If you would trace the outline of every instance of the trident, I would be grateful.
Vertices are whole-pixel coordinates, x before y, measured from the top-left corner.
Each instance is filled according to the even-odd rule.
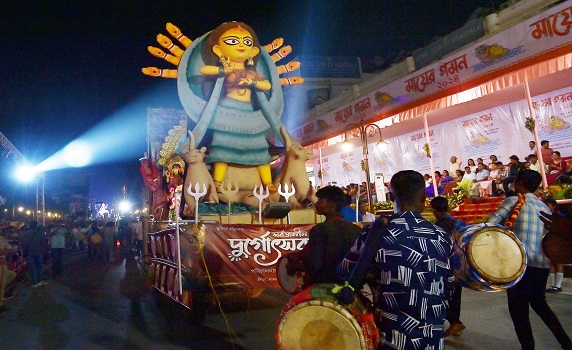
[[[289,192],[289,184],[287,183],[285,183],[285,190],[286,191],[282,192],[281,184],[279,184],[278,189],[278,193],[285,198],[285,202],[287,203],[289,202],[289,198],[295,194],[295,188],[293,183],[291,186],[292,190],[293,191]],[[290,224],[290,214],[288,211],[287,218],[287,223]]]
[[[259,223],[262,224],[262,202],[264,199],[269,197],[269,190],[267,186],[265,192],[262,183],[258,189],[258,186],[255,186],[253,190],[253,194],[259,201],[259,211],[258,209],[259,217]]]
[[[228,212],[227,214],[228,224],[230,224],[231,204],[231,202],[235,200],[236,198],[237,193],[239,192],[239,188],[236,182],[234,182],[234,190],[229,180],[224,182],[220,189],[221,193],[226,195],[228,199]]]
[[[199,208],[198,204],[199,202],[199,198],[207,194],[207,188],[205,183],[203,183],[203,191],[199,192],[200,189],[198,181],[195,185],[195,189],[194,190],[195,192],[192,191],[192,184],[190,184],[187,190],[187,191],[195,200],[195,223],[198,228],[198,214]]]

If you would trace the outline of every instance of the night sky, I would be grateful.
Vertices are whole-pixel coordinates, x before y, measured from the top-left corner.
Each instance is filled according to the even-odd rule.
[[[167,34],[164,24],[171,22],[179,27],[188,38],[194,39],[226,21],[243,21],[254,27],[263,45],[278,37],[285,37],[285,43],[293,46],[293,54],[361,56],[366,69],[377,68],[369,64],[375,55],[390,61],[400,50],[411,51],[460,27],[477,7],[494,8],[502,1],[439,0],[347,1],[326,0],[226,1],[88,1],[24,1],[0,1],[0,130],[24,156],[34,163],[40,162],[98,124],[112,118],[135,117],[136,123],[144,126],[147,108],[181,108],[177,94],[175,80],[146,77],[141,72],[141,68],[148,66],[171,68],[169,64],[150,55],[146,50],[149,45],[159,47],[154,38],[159,33]],[[124,132],[140,136],[129,148],[109,149],[109,163],[76,171],[90,176],[91,196],[98,201],[110,201],[121,196],[121,187],[126,184],[129,192],[137,192],[142,185],[138,171],[138,160],[146,149],[145,128],[120,126]],[[9,162],[0,159],[0,195],[11,197],[15,193],[7,176]],[[60,177],[57,172],[46,175],[54,182]],[[100,142],[106,142],[104,134]]]

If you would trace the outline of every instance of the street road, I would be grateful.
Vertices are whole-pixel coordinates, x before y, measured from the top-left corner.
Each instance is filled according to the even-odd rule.
[[[277,348],[274,337],[277,322],[282,308],[289,299],[288,295],[277,289],[264,291],[258,298],[250,299],[240,291],[225,292],[219,295],[222,313],[215,304],[208,311],[206,320],[200,325],[190,325],[185,319],[181,308],[172,303],[156,303],[152,289],[146,285],[142,267],[134,258],[120,259],[110,264],[88,260],[84,254],[67,255],[63,280],[50,280],[47,286],[36,288],[24,285],[17,289],[15,298],[7,301],[7,309],[0,313],[0,349],[126,349],[131,350],[150,349],[235,349],[265,350]],[[508,313],[505,293],[487,293],[464,290],[461,319],[467,327],[462,336],[447,338],[447,349],[507,350],[520,349]],[[571,279],[565,279],[564,293],[546,295],[549,302],[567,330],[572,334],[572,292]],[[559,349],[558,344],[538,317],[532,312],[532,323],[537,343],[537,349]]]

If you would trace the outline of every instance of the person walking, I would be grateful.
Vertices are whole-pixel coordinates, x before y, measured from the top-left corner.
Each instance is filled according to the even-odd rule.
[[[440,196],[432,199],[430,203],[432,210],[432,212],[436,219],[435,224],[449,233],[453,241],[456,233],[468,224],[462,220],[453,218],[449,213],[448,199]],[[460,319],[462,292],[462,286],[456,282],[453,287],[453,291],[450,300],[448,300],[448,306],[446,318],[449,323],[449,327],[445,332],[445,337],[452,335],[458,337],[466,327]]]
[[[118,233],[117,227],[113,221],[108,221],[102,231],[103,245],[104,245],[102,250],[103,252],[104,258],[106,262],[114,262],[114,253],[116,237]]]
[[[50,242],[52,263],[52,276],[55,280],[61,278],[62,273],[63,261],[63,253],[65,248],[65,244],[66,238],[68,232],[65,225],[62,221],[59,221],[56,226],[53,230],[50,238]]]
[[[48,244],[47,237],[42,228],[38,226],[38,221],[33,221],[29,223],[29,228],[22,235],[20,239],[19,248],[23,253],[27,260],[29,268],[29,271],[32,283],[32,287],[46,286],[47,282],[43,281],[43,268],[44,256]]]
[[[540,212],[550,213],[549,209],[534,193],[542,182],[541,175],[536,171],[525,169],[515,173],[514,186],[517,196],[507,197],[496,211],[489,217],[488,222],[499,223],[505,218],[516,216],[512,229],[524,246],[527,257],[527,267],[520,281],[515,285],[507,290],[508,307],[518,339],[523,350],[531,350],[535,348],[535,343],[529,316],[529,307],[533,309],[547,326],[561,345],[563,349],[572,350],[572,341],[565,332],[559,320],[546,301],[545,290],[549,273],[550,262],[542,248],[542,239],[546,231],[543,223],[540,218]]]

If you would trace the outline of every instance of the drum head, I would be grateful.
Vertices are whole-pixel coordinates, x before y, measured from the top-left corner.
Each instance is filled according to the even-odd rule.
[[[366,349],[365,339],[360,325],[347,309],[337,303],[323,300],[310,300],[297,305],[286,313],[280,321],[277,333],[277,339],[280,349],[285,350],[333,350],[356,349]]]
[[[91,235],[90,239],[93,244],[99,244],[102,240],[102,236],[100,234],[96,233]]]
[[[283,291],[291,295],[297,294],[301,289],[303,283],[302,278],[298,272],[292,276],[288,275],[287,272],[286,265],[288,262],[287,256],[283,256],[277,263],[276,268],[277,278],[281,288]]]
[[[466,248],[468,264],[486,281],[493,284],[503,284],[508,283],[517,279],[523,274],[526,267],[526,254],[522,245],[510,231],[504,230],[498,227],[485,227],[475,233],[468,243]]]

